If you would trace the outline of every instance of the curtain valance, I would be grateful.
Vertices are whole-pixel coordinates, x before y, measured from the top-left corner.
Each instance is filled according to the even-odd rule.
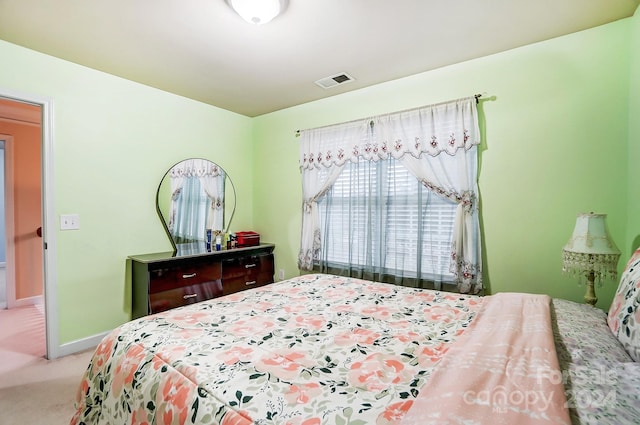
[[[436,156],[443,152],[453,156],[461,148],[467,150],[480,143],[475,96],[444,103],[373,117],[336,125],[301,131],[304,142],[301,146],[299,159],[300,167],[306,169],[344,165],[348,161],[356,162],[361,159],[375,161],[392,157],[399,159],[408,154],[415,158],[419,158],[424,155]]]
[[[174,178],[185,177],[203,177],[207,176],[212,177],[216,177],[223,174],[223,170],[216,164],[208,160],[197,158],[182,161],[171,169],[169,173],[170,177]]]

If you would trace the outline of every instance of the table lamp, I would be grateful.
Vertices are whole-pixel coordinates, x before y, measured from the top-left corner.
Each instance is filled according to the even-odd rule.
[[[584,300],[587,304],[595,305],[597,301],[594,286],[596,280],[601,284],[603,278],[609,278],[613,280],[617,279],[617,264],[620,256],[620,252],[609,235],[605,223],[606,214],[582,213],[577,216],[575,228],[570,239],[563,249],[563,272],[578,277],[585,275],[587,288]]]

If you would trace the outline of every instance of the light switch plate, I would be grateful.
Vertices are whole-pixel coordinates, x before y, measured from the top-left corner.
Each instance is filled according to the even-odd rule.
[[[76,230],[80,228],[79,218],[79,214],[60,214],[60,230]]]

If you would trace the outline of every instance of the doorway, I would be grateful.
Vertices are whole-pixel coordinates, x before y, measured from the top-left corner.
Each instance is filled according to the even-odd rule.
[[[0,138],[5,142],[5,192],[3,208],[6,216],[6,288],[7,308],[39,305],[43,317],[45,332],[44,349],[45,357],[51,359],[59,356],[60,349],[57,338],[57,324],[56,295],[53,268],[54,251],[53,226],[54,219],[53,206],[52,137],[51,133],[52,103],[50,99],[28,94],[10,92],[0,88]],[[9,179],[24,179],[25,173],[29,174],[26,185],[24,180],[12,183]],[[27,149],[24,142],[30,140]]]
[[[44,302],[43,259],[42,242],[35,230],[41,226],[42,215],[41,140],[41,106],[5,99],[0,99],[0,144],[2,156],[0,163],[3,179],[1,186],[0,207],[0,262],[5,263],[0,272],[3,306],[6,310],[0,312],[3,362],[19,366],[21,357],[43,357],[46,353]]]

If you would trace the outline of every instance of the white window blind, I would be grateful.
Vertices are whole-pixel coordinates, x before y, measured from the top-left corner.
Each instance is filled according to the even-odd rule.
[[[449,268],[452,236],[456,204],[429,191],[399,162],[391,158],[383,161],[363,161],[347,164],[329,192],[319,202],[321,234],[323,242],[320,263],[335,269],[351,269],[360,267],[364,270],[375,269],[381,274],[443,282],[451,282],[455,279]]]

